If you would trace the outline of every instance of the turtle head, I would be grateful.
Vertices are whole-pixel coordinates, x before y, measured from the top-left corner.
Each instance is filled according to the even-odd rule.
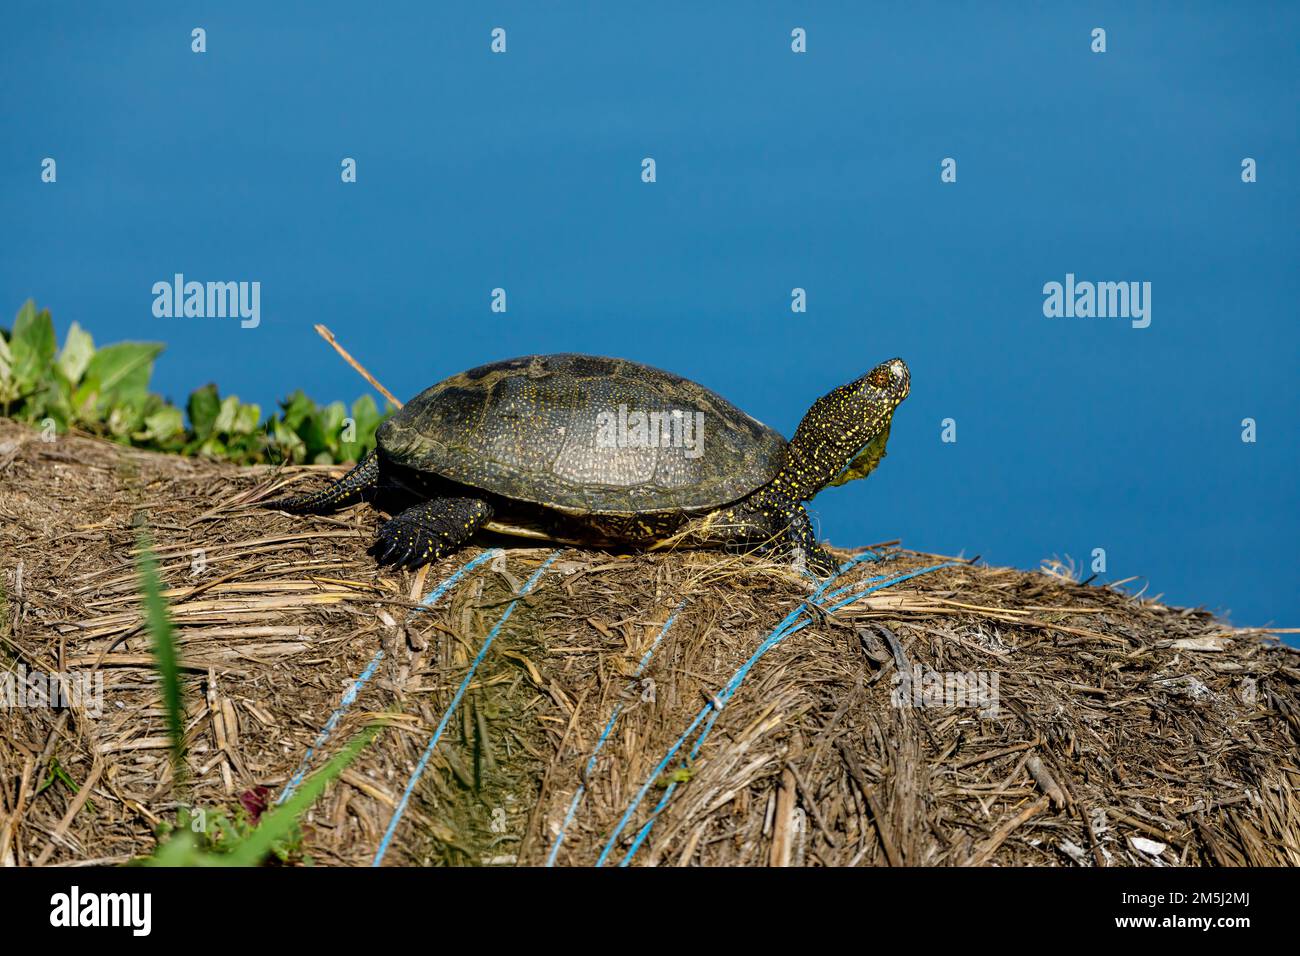
[[[786,465],[774,481],[774,490],[800,501],[809,500],[824,488],[867,476],[883,457],[894,411],[910,392],[910,371],[901,358],[895,358],[882,363],[863,376],[832,391],[816,401],[802,420],[789,446]]]

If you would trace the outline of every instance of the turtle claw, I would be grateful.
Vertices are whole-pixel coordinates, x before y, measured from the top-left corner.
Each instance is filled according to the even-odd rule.
[[[414,506],[393,517],[381,526],[372,550],[381,565],[388,564],[399,570],[413,570],[438,560],[457,550],[491,514],[491,508],[482,500],[469,498],[448,498],[430,500]]]
[[[371,549],[373,555],[381,566],[389,566],[396,570],[413,569],[426,562],[420,559],[426,544],[416,531],[412,540],[412,529],[400,527],[393,528],[390,521],[380,528],[379,535]]]
[[[400,539],[395,532],[396,529],[390,528],[391,521],[381,527],[377,538],[370,550],[380,565],[398,564],[395,557],[400,545]]]

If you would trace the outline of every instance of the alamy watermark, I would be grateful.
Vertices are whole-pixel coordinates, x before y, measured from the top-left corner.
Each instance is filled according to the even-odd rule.
[[[1044,300],[1043,313],[1045,317],[1114,318],[1131,319],[1132,328],[1147,328],[1151,322],[1151,282],[1076,281],[1074,273],[1066,273],[1065,282],[1048,281],[1043,287]]]
[[[160,281],[153,284],[151,292],[154,296],[153,315],[159,318],[214,318],[239,317],[241,328],[256,328],[260,323],[260,281],[202,282],[185,280],[183,274],[176,273],[171,282]]]
[[[82,708],[88,716],[96,718],[103,714],[104,680],[102,671],[91,673],[49,673],[38,671],[27,671],[25,665],[19,664],[16,669],[0,672],[0,708],[64,708],[75,706]]]
[[[596,416],[596,448],[635,448],[672,447],[685,449],[685,458],[698,458],[704,454],[704,412],[676,409],[661,411],[630,410],[626,404],[620,404],[616,411],[601,411]]]
[[[88,927],[121,927],[131,929],[134,937],[150,936],[151,924],[152,894],[147,892],[120,893],[81,891],[79,885],[72,885],[69,891],[54,894],[50,899],[51,910],[49,920],[51,926],[65,928]]]
[[[952,707],[978,709],[981,717],[996,718],[999,712],[999,674],[993,671],[947,672],[936,671],[919,665],[913,665],[909,671],[899,671],[894,674],[890,701],[895,707],[942,708]]]

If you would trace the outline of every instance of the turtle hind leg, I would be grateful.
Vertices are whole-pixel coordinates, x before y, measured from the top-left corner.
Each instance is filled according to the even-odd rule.
[[[317,492],[264,502],[260,506],[301,514],[321,514],[336,510],[360,500],[379,486],[379,460],[376,452],[372,449],[346,474],[336,482]]]
[[[456,551],[472,537],[476,530],[491,518],[494,509],[486,502],[477,498],[436,498],[408,508],[380,526],[377,538],[371,550],[381,564],[390,564],[400,568],[415,568],[438,560]]]

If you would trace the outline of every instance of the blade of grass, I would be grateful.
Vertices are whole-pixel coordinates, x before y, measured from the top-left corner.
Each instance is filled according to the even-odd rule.
[[[158,848],[148,865],[195,865],[256,866],[271,852],[274,845],[293,831],[299,818],[322,793],[329,782],[341,773],[373,738],[380,728],[374,725],[360,733],[322,769],[307,779],[292,798],[262,818],[260,825],[229,854],[215,854],[202,851],[189,831],[189,812],[182,804],[175,836]],[[185,778],[183,703],[179,661],[172,624],[164,598],[156,558],[148,531],[141,525],[138,530],[137,569],[147,628],[151,637],[155,666],[159,676],[171,750],[174,778],[179,786]]]
[[[171,621],[163,598],[157,563],[148,531],[141,525],[138,532],[139,551],[137,565],[141,593],[157,671],[159,675],[168,733],[172,743],[171,752],[174,779],[179,786],[185,779],[185,766],[182,691],[178,658]]]
[[[264,816],[256,830],[233,851],[220,861],[221,866],[257,866],[271,850],[274,843],[287,836],[298,823],[298,819],[323,792],[328,784],[344,770],[374,738],[380,727],[371,726],[361,732],[320,770],[310,776],[290,799]]]

